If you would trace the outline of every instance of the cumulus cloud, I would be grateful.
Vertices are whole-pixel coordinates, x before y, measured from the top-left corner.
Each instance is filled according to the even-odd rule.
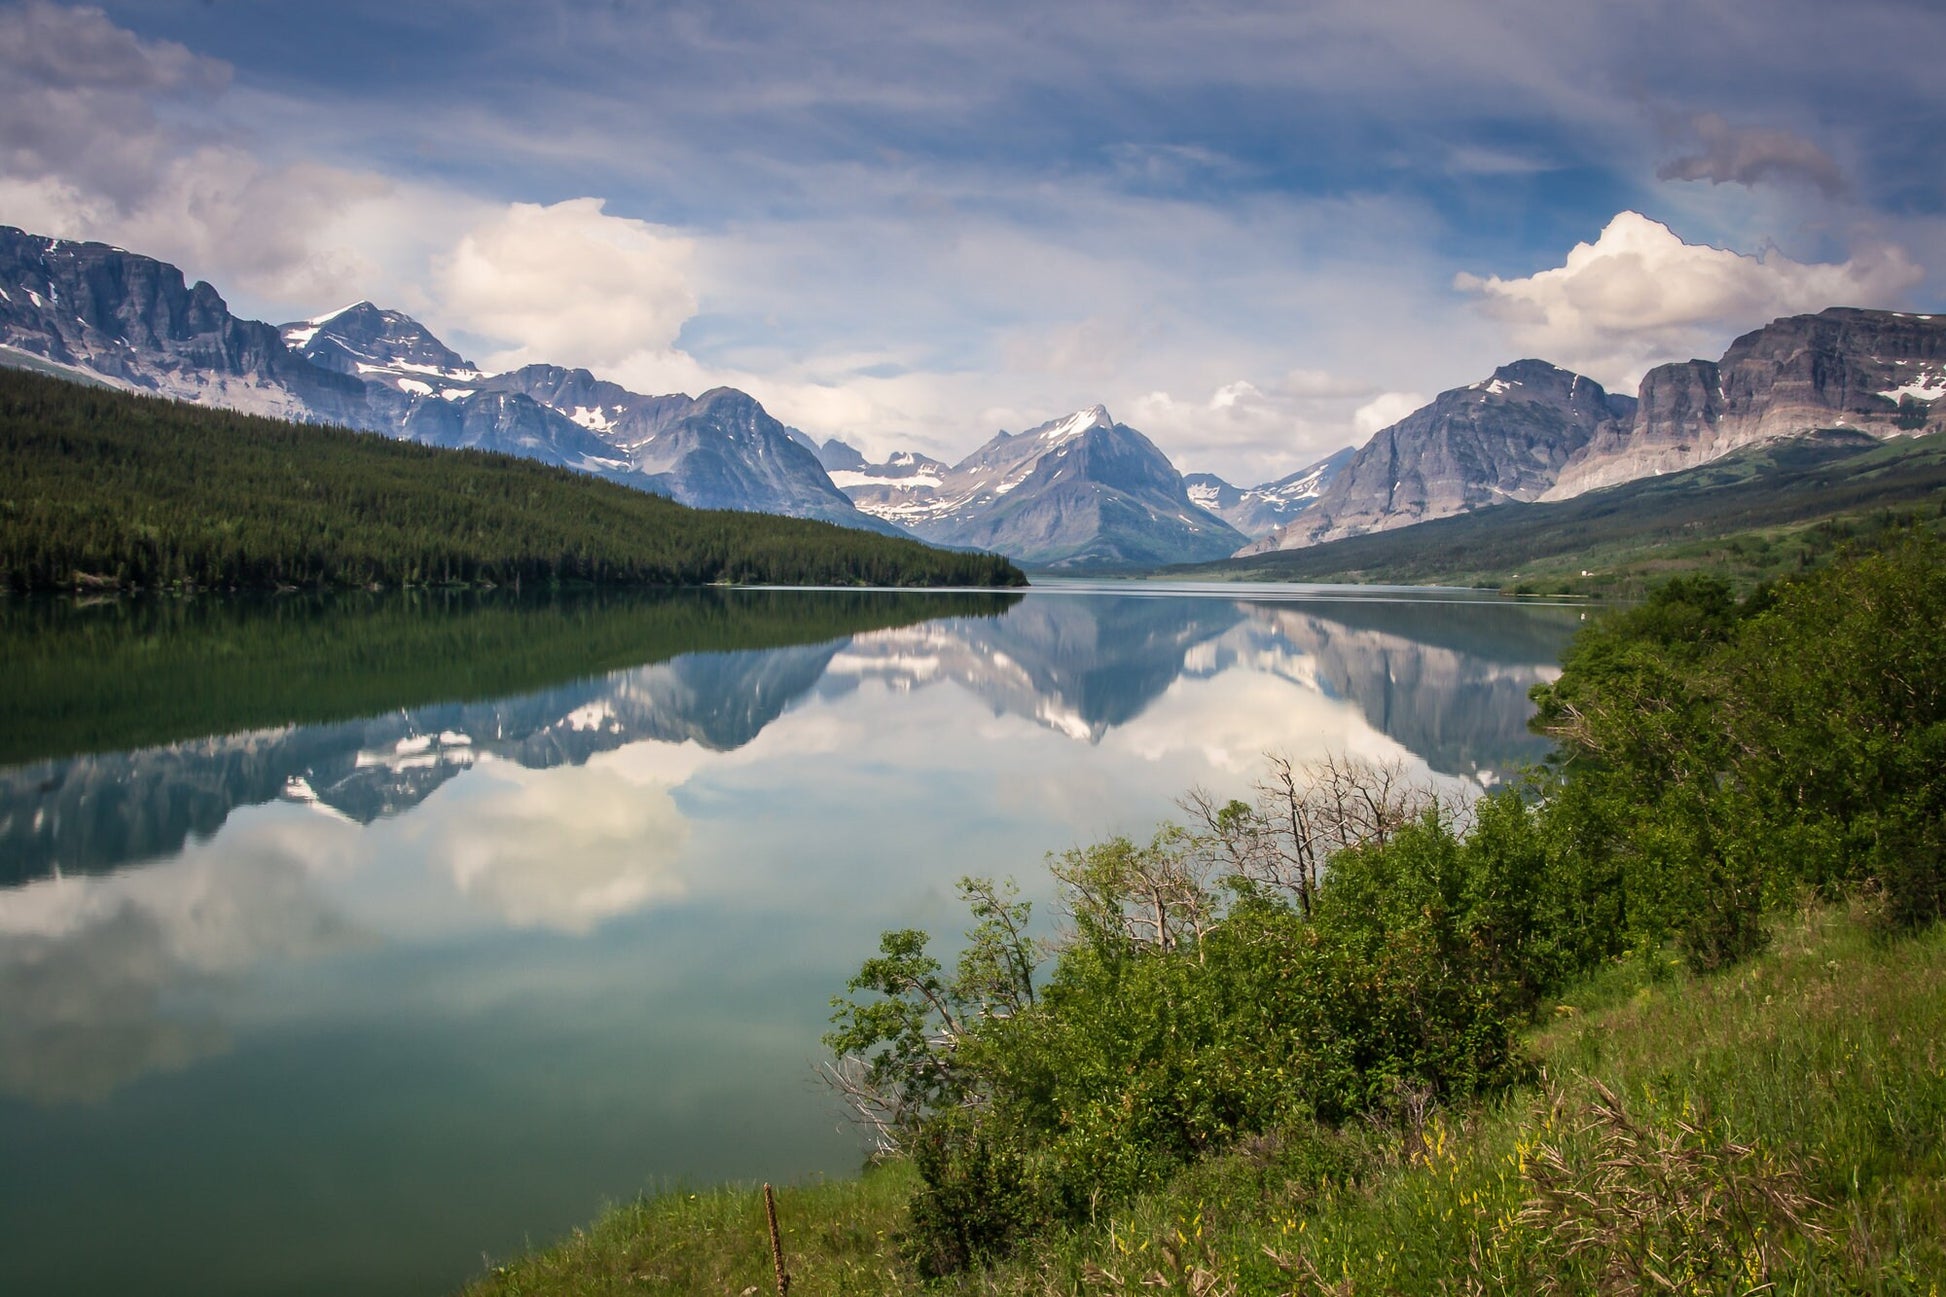
[[[220,128],[220,107],[232,74],[228,65],[167,41],[148,40],[117,26],[98,9],[36,3],[0,12],[0,201],[9,222],[51,235],[112,241],[178,264],[193,278],[212,278],[228,293],[297,306],[375,291],[380,275],[372,250],[333,235],[359,208],[396,195],[397,184],[375,173],[310,162],[271,166],[242,144],[240,133]],[[392,225],[411,229],[410,213],[394,211]],[[194,131],[181,124],[190,115],[204,124]]]
[[[640,785],[611,769],[593,766],[534,772],[495,761],[489,766],[502,788],[439,841],[434,851],[462,893],[478,900],[512,925],[584,933],[601,921],[683,893],[685,888],[675,866],[688,837],[688,826],[666,787]]]
[[[57,178],[125,210],[138,204],[166,168],[173,140],[156,113],[157,102],[213,99],[229,84],[229,67],[169,41],[146,41],[115,25],[99,10],[35,3],[0,12],[0,167],[9,178],[28,181]]]
[[[1192,472],[1217,455],[1229,461],[1227,475],[1236,475],[1239,463],[1244,471],[1234,484],[1248,486],[1270,481],[1301,468],[1371,432],[1361,411],[1366,405],[1387,400],[1374,385],[1361,379],[1324,370],[1300,368],[1261,383],[1239,378],[1217,386],[1206,399],[1179,398],[1166,390],[1148,391],[1131,402],[1118,415],[1162,444],[1180,467]]]
[[[510,348],[489,363],[512,366],[541,360],[613,371],[651,357],[672,355],[677,334],[698,307],[690,276],[695,251],[693,241],[665,227],[605,213],[603,199],[586,196],[546,206],[519,202],[464,235],[439,269],[441,299],[446,310],[466,319],[470,330],[499,339]]]
[[[1688,127],[1701,149],[1677,157],[1659,167],[1657,174],[1662,180],[1709,181],[1714,184],[1733,183],[1749,187],[1772,180],[1809,184],[1831,197],[1845,192],[1845,180],[1837,163],[1814,143],[1785,129],[1733,126],[1717,113],[1704,113],[1691,118]]]
[[[1393,391],[1383,393],[1358,408],[1353,414],[1353,424],[1361,437],[1368,438],[1378,431],[1398,422],[1427,403],[1429,398],[1417,393]]]
[[[1756,256],[1683,241],[1666,226],[1632,211],[1614,217],[1593,244],[1576,244],[1561,265],[1518,280],[1460,274],[1454,280],[1457,289],[1479,295],[1481,308],[1505,324],[1514,345],[1626,391],[1654,364],[1719,353],[1730,337],[1782,315],[1812,312],[1834,305],[1887,306],[1921,281],[1925,273],[1896,246],[1869,246],[1839,263],[1799,263],[1773,250]]]

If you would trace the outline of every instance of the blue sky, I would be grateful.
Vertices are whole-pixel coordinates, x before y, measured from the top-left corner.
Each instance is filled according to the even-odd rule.
[[[658,4],[132,0],[96,8],[0,3],[0,221],[44,233],[105,239],[176,262],[252,316],[299,319],[363,297],[411,312],[478,362],[581,364],[647,392],[743,386],[790,423],[879,453],[910,447],[955,460],[987,437],[1099,401],[1155,439],[1183,467],[1259,482],[1368,435],[1435,393],[1532,354],[1629,390],[1647,365],[1707,354],[1777,315],[1838,304],[1933,310],[1946,303],[1946,9],[1927,3],[1719,0],[1715,3],[994,3]]]

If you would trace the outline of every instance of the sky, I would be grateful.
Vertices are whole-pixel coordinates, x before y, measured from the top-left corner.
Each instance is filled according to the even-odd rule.
[[[874,457],[909,448],[954,462],[986,440],[1099,402],[1160,445],[1180,467],[1250,485],[1294,470],[1519,357],[1541,357],[1628,393],[1653,364],[1720,355],[1729,340],[1776,317],[1835,305],[1946,310],[1946,7],[1933,0],[1606,0],[1286,0],[681,3],[545,0],[131,0],[92,7],[0,2],[0,225],[117,243],[212,282],[239,314],[283,323],[365,299],[409,313],[474,361],[496,370],[538,360],[583,366],[643,393],[739,386],[815,438],[840,437]]]

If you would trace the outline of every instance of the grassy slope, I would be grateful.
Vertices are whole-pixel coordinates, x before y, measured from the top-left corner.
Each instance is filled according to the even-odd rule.
[[[1550,504],[1513,504],[1304,549],[1168,570],[1168,575],[1241,580],[1354,581],[1510,586],[1541,593],[1634,594],[1675,572],[1709,570],[1744,584],[1811,565],[1844,540],[1882,525],[1887,514],[1917,515],[1936,527],[1946,515],[1946,439],[1934,437],[1878,445],[1860,436],[1842,433],[1767,445],[1697,468]]]
[[[1631,963],[1568,997],[1530,1038],[1539,1082],[1489,1108],[1338,1135],[1297,1132],[1189,1169],[1171,1188],[1081,1232],[1039,1243],[1001,1270],[963,1280],[956,1291],[995,1293],[1407,1293],[1661,1290],[1630,1266],[1659,1266],[1679,1292],[1749,1291],[1768,1278],[1781,1292],[1938,1294],[1946,1284],[1946,927],[1894,942],[1876,942],[1857,913],[1811,910],[1782,925],[1771,953],[1712,978]],[[748,1189],[668,1194],[620,1208],[559,1246],[490,1270],[470,1294],[739,1293],[772,1291],[760,1198]],[[911,1172],[896,1166],[850,1181],[785,1190],[779,1207],[796,1295],[874,1294],[914,1290],[893,1243]]]

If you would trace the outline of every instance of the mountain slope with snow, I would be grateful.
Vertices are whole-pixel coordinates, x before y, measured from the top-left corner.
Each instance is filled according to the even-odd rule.
[[[1203,473],[1186,475],[1184,481],[1191,500],[1253,539],[1265,537],[1314,504],[1356,453],[1350,446],[1275,481],[1241,489],[1213,474]]]
[[[581,370],[534,364],[499,376],[486,374],[409,316],[364,301],[281,327],[237,318],[210,284],[188,285],[174,266],[103,244],[69,242],[0,226],[0,362],[105,383],[115,387],[298,421],[330,423],[443,447],[494,450],[612,478],[693,505],[809,517],[896,535],[898,529],[858,511],[830,480],[817,458],[748,396],[725,389],[694,399],[682,394],[644,396]]]
[[[1736,339],[1718,362],[1695,360],[1657,367],[1645,375],[1634,416],[1603,428],[1571,458],[1543,500],[1567,499],[1590,490],[1708,463],[1742,448],[1838,427],[1882,438],[1946,430],[1946,326],[1946,317],[1832,307],[1817,314],[1784,317]]]
[[[1004,431],[952,467],[914,454],[895,456],[885,464],[840,471],[833,478],[861,507],[933,542],[998,551],[1026,565],[1052,569],[1132,569],[1226,554],[1246,539],[1231,526],[1191,501],[1181,476],[1163,453],[1140,433],[1113,420],[1100,404],[1013,435]]]

